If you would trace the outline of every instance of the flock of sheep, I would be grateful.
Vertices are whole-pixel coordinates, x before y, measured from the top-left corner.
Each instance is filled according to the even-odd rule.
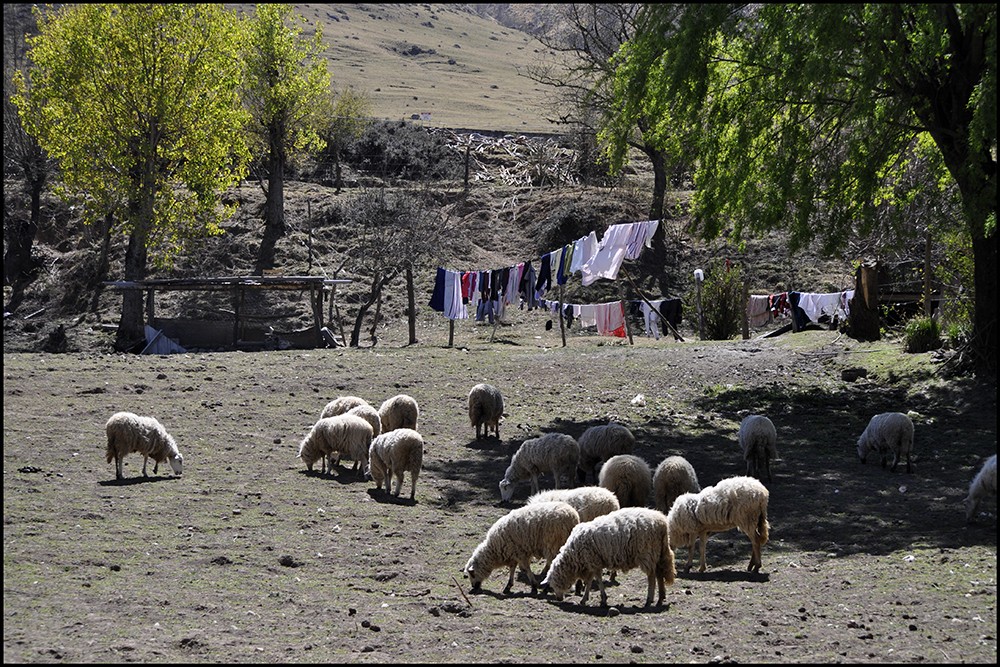
[[[685,571],[690,570],[696,545],[700,548],[700,572],[706,570],[706,545],[709,535],[736,528],[751,540],[750,573],[762,568],[761,551],[770,533],[767,511],[769,493],[761,480],[771,483],[770,462],[777,457],[775,425],[765,415],[749,415],[740,422],[738,441],[746,466],[746,475],[727,478],[702,489],[693,466],[682,456],[668,456],[653,470],[645,460],[632,453],[636,439],[627,427],[614,423],[590,427],[577,439],[562,433],[549,433],[522,442],[499,484],[501,502],[510,501],[518,483],[529,482],[531,493],[526,504],[503,515],[490,528],[465,565],[464,572],[475,592],[496,569],[507,568],[508,580],[503,593],[510,593],[518,567],[526,574],[533,594],[545,589],[560,600],[573,588],[585,605],[595,581],[605,607],[604,571],[614,583],[617,572],[640,568],[648,578],[646,606],[664,601],[666,585],[673,583],[676,573],[673,550],[685,546],[688,557]],[[318,461],[326,473],[346,459],[388,494],[391,480],[396,482],[392,493],[398,498],[406,471],[411,475],[410,500],[415,499],[416,484],[422,465],[424,442],[417,429],[420,408],[411,396],[400,394],[384,401],[378,410],[359,397],[343,396],[329,402],[300,444],[298,455],[310,472]],[[122,458],[132,452],[143,454],[143,476],[147,476],[147,461],[154,459],[154,475],[160,463],[169,462],[175,474],[181,475],[183,458],[173,438],[156,419],[119,411],[107,421],[107,462],[116,462],[116,478],[122,479]],[[872,453],[894,471],[903,459],[910,473],[914,426],[907,414],[891,412],[874,415],[857,442],[857,456],[863,464]],[[494,386],[483,383],[473,386],[468,396],[469,419],[478,439],[493,432],[497,439],[504,410],[503,394]],[[983,499],[996,494],[996,454],[992,455],[974,476],[965,503],[967,521],[973,520]],[[556,489],[541,491],[539,477],[549,473]],[[534,558],[546,561],[539,576],[530,569]]]

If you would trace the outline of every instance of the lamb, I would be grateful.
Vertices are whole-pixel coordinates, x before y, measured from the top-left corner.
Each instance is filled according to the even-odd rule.
[[[406,428],[417,430],[417,423],[419,415],[419,407],[417,401],[408,395],[404,394],[399,394],[383,401],[378,411],[381,420],[382,432],[385,433],[400,428]]]
[[[485,436],[489,436],[491,426],[499,440],[499,427],[504,408],[504,401],[501,393],[495,386],[484,383],[474,385],[468,394],[468,411],[471,424],[476,430],[476,440],[480,439],[481,430],[485,431]]]
[[[470,579],[472,592],[479,591],[482,584],[494,570],[505,566],[509,568],[508,581],[503,593],[510,593],[513,583],[515,571],[518,565],[526,572],[534,595],[538,589],[538,579],[530,569],[532,558],[543,558],[546,562],[542,576],[547,573],[553,560],[580,519],[576,510],[565,502],[534,502],[511,511],[496,521],[487,532],[485,538],[474,550],[464,569],[464,575]]]
[[[588,474],[596,481],[598,477],[598,471],[602,463],[613,456],[623,454],[631,454],[635,444],[635,437],[627,427],[616,423],[609,423],[588,428],[579,438],[580,452],[579,479],[581,483],[586,482]]]
[[[968,496],[965,500],[966,514],[966,522],[970,523],[977,514],[980,503],[989,496],[996,496],[996,463],[997,457],[995,453],[989,458],[985,462],[970,484]]]
[[[628,453],[614,456],[607,460],[601,468],[598,479],[599,485],[612,491],[617,497],[621,507],[646,507],[652,487],[652,472],[647,462],[639,457]]]
[[[621,509],[618,500],[614,493],[600,486],[586,486],[570,489],[563,489],[542,491],[531,496],[527,499],[527,503],[559,501],[567,503],[577,510],[581,522],[589,521],[597,517]]]
[[[910,454],[913,446],[914,426],[910,418],[906,414],[897,412],[887,412],[874,415],[857,442],[857,453],[860,461],[864,464],[869,453],[873,451],[880,453],[882,468],[886,466],[889,453],[894,454],[890,470],[894,473],[901,457],[905,455],[907,473],[911,472]]]
[[[307,466],[308,471],[312,471],[314,463],[318,460],[323,459],[323,472],[332,472],[334,464],[339,464],[342,455],[354,461],[353,471],[363,464],[367,465],[369,448],[373,437],[373,430],[370,424],[358,415],[342,414],[332,417],[322,418],[316,422],[301,442],[298,455]]]
[[[747,570],[757,573],[762,565],[761,548],[769,539],[769,524],[767,518],[768,491],[758,479],[746,476],[737,476],[722,480],[714,486],[709,486],[696,493],[684,493],[675,500],[667,516],[671,542],[675,548],[684,545],[688,550],[688,559],[685,572],[690,570],[696,540],[700,540],[700,573],[706,570],[705,548],[709,534],[737,528],[749,537],[752,547],[752,554]]]
[[[373,437],[378,437],[381,433],[381,419],[377,410],[366,402],[365,404],[355,406],[347,411],[346,414],[351,414],[359,416],[366,420],[371,426],[373,430]]]
[[[128,454],[135,452],[143,455],[143,477],[148,477],[147,466],[149,458],[154,460],[154,474],[158,473],[159,463],[169,461],[175,475],[181,475],[183,459],[173,438],[157,419],[122,411],[112,415],[106,423],[107,445],[106,457],[108,464],[114,459],[116,466],[116,479],[123,479],[122,465],[124,457]]]
[[[667,518],[659,511],[647,508],[627,507],[576,525],[553,561],[548,574],[542,582],[542,587],[548,587],[559,601],[581,579],[586,582],[581,603],[586,605],[594,578],[598,581],[601,597],[601,606],[607,606],[607,597],[602,577],[604,569],[626,571],[639,567],[647,574],[648,586],[645,606],[652,605],[654,586],[658,586],[658,606],[663,605],[666,584],[673,584],[676,575],[673,552],[670,545]]]
[[[770,469],[770,460],[777,457],[776,444],[777,436],[775,426],[768,417],[761,415],[749,415],[742,420],[739,430],[738,439],[747,467],[746,475],[762,479],[761,471],[765,471],[769,484],[772,480]]]
[[[384,480],[386,494],[390,491],[390,478],[395,478],[394,496],[399,497],[405,471],[411,474],[411,500],[415,499],[415,488],[422,464],[424,441],[417,431],[406,428],[399,428],[372,439],[369,451],[369,463],[366,469],[366,476],[370,476],[376,483],[376,488],[380,488]]]
[[[320,418],[325,418],[335,416],[346,413],[353,408],[362,405],[368,405],[368,401],[356,396],[341,396],[327,403],[321,413]]]
[[[654,507],[666,515],[669,511],[677,497],[684,493],[698,493],[701,489],[696,473],[692,465],[683,456],[671,456],[664,459],[657,467],[653,476],[653,493]]]
[[[560,476],[564,476],[571,482],[579,461],[579,446],[576,440],[567,434],[557,433],[548,433],[536,438],[525,440],[513,455],[504,477],[499,484],[502,502],[509,501],[513,496],[516,482],[530,478],[532,494],[539,492],[538,476],[549,470],[553,474],[555,488],[560,489]]]

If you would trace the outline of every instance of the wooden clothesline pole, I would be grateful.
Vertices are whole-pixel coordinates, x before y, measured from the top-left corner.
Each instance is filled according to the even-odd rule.
[[[621,271],[638,295],[659,317],[668,327],[675,339],[684,343],[684,340],[673,326],[647,298],[637,286],[626,270],[622,267]]]

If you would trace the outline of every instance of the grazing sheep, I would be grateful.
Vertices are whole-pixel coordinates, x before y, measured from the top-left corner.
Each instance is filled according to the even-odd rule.
[[[527,573],[534,595],[538,591],[538,578],[531,572],[530,565],[532,558],[543,558],[546,562],[543,573],[547,573],[552,562],[574,527],[579,523],[579,514],[569,504],[562,502],[535,502],[513,510],[496,521],[489,529],[484,539],[474,550],[464,569],[464,575],[470,579],[472,592],[480,590],[482,582],[495,570],[505,566],[509,568],[509,578],[503,593],[509,593],[513,584],[515,569],[519,566]]]
[[[419,415],[419,408],[415,399],[405,394],[399,394],[383,401],[378,411],[381,420],[382,434],[400,428],[406,428],[417,430],[417,423]]]
[[[343,414],[332,417],[322,418],[316,422],[301,442],[298,455],[310,471],[317,460],[323,459],[323,472],[332,472],[334,464],[339,464],[342,455],[354,461],[353,471],[367,464],[369,448],[373,437],[373,429],[365,419],[356,415]]]
[[[585,486],[571,489],[559,489],[542,491],[531,496],[527,499],[527,503],[559,501],[567,503],[576,509],[582,522],[589,521],[599,516],[618,510],[620,506],[617,497],[609,490],[599,486]]]
[[[502,501],[509,501],[513,495],[516,482],[527,479],[531,481],[531,493],[539,493],[538,476],[549,470],[553,475],[555,489],[560,488],[560,476],[565,476],[571,482],[579,460],[579,444],[571,436],[560,433],[548,433],[536,438],[525,440],[512,457],[511,462],[499,484]]]
[[[714,486],[706,487],[697,493],[684,493],[676,499],[667,516],[670,532],[670,539],[675,548],[685,546],[688,550],[688,559],[685,572],[690,570],[696,540],[700,540],[700,573],[706,570],[705,552],[707,539],[710,534],[737,528],[749,537],[752,547],[752,554],[747,571],[758,572],[762,564],[761,548],[769,540],[769,524],[767,518],[768,491],[759,480],[745,475],[724,479]]]
[[[621,507],[643,507],[647,506],[652,486],[652,472],[648,463],[640,457],[629,454],[621,454],[609,458],[600,469],[598,481],[599,485],[612,491],[617,497]]]
[[[666,516],[677,497],[684,493],[698,493],[701,489],[696,473],[692,465],[683,456],[670,456],[663,460],[657,467],[653,476],[653,494],[654,506]]]
[[[345,414],[351,414],[359,416],[366,420],[371,426],[373,430],[373,437],[378,437],[381,433],[381,419],[377,410],[368,403],[356,406],[348,410]]]
[[[130,412],[117,412],[110,417],[106,424],[107,444],[106,458],[109,464],[114,459],[116,466],[116,479],[123,479],[122,465],[124,457],[128,454],[135,452],[143,455],[143,476],[148,478],[147,465],[149,458],[154,460],[154,474],[158,473],[158,463],[169,461],[175,475],[181,475],[183,458],[179,452],[175,441],[158,420],[152,417],[140,416]]]
[[[966,523],[971,522],[977,514],[980,503],[989,496],[996,497],[996,453],[987,460],[971,482],[968,495],[965,501],[966,513]]]
[[[607,597],[602,577],[604,569],[626,571],[640,567],[648,576],[648,588],[645,606],[652,604],[654,587],[658,585],[658,606],[663,604],[666,584],[672,584],[675,578],[674,556],[670,545],[667,518],[660,512],[649,508],[627,507],[579,524],[573,530],[553,561],[548,574],[542,582],[542,587],[549,587],[559,601],[581,579],[586,582],[581,604],[586,604],[594,579],[598,581],[601,597],[601,606],[607,606]]]
[[[365,473],[374,480],[378,489],[384,480],[385,490],[389,494],[390,478],[395,478],[395,489],[392,495],[399,496],[405,471],[411,474],[411,500],[415,499],[415,488],[422,464],[424,441],[417,431],[402,427],[381,435],[372,440],[369,452],[369,463]]]
[[[769,483],[772,481],[770,469],[770,460],[777,457],[776,444],[777,436],[775,426],[768,417],[761,415],[750,415],[742,420],[739,430],[738,439],[747,467],[747,475],[761,479],[761,473],[763,469]]]
[[[346,413],[353,408],[362,405],[369,405],[367,401],[359,397],[353,396],[341,396],[328,403],[321,412],[320,419],[335,416]]]
[[[481,429],[488,438],[491,426],[495,432],[495,436],[499,439],[499,427],[504,408],[504,401],[501,393],[495,386],[484,383],[474,385],[468,394],[468,411],[471,424],[476,430],[476,439],[480,440]]]
[[[627,427],[616,423],[609,423],[588,428],[581,436],[578,441],[580,446],[580,461],[578,473],[580,483],[586,482],[589,474],[596,482],[601,464],[613,456],[623,454],[631,454],[635,444],[635,437]]]
[[[857,442],[857,453],[860,461],[864,464],[869,453],[874,451],[880,454],[882,468],[886,466],[889,454],[893,455],[891,470],[894,473],[901,457],[906,456],[906,472],[911,473],[911,464],[910,457],[913,445],[914,433],[914,426],[912,420],[906,414],[897,412],[887,412],[874,415]]]

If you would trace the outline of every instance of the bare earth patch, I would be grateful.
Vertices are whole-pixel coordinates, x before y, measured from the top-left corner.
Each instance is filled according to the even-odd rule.
[[[557,334],[525,314],[519,326],[497,331],[463,322],[454,348],[447,348],[444,320],[415,347],[389,343],[362,349],[132,356],[96,353],[4,353],[4,662],[34,662],[955,662],[996,663],[996,503],[992,499],[974,525],[964,525],[962,500],[977,465],[996,450],[996,385],[942,379],[928,355],[900,355],[898,342],[860,344],[831,331],[810,331],[764,340],[717,342],[635,339],[635,346],[594,335],[572,335],[563,348]],[[735,531],[712,536],[707,546],[708,572],[679,574],[663,608],[644,609],[645,576],[632,570],[608,588],[610,608],[532,596],[523,577],[503,596],[504,573],[494,573],[475,596],[462,578],[463,565],[492,522],[528,496],[520,486],[510,506],[500,506],[498,484],[512,453],[524,439],[552,430],[579,436],[586,427],[617,418],[637,435],[636,452],[653,465],[672,454],[689,458],[703,486],[745,471],[735,442],[739,420],[750,411],[768,414],[777,426],[779,455],[770,489],[771,540],[764,548],[761,574],[748,575],[749,540]],[[399,392],[413,395],[421,406],[419,428],[427,445],[415,502],[387,497],[347,467],[332,475],[306,474],[297,446],[327,401],[345,393],[377,403]],[[116,409],[155,415],[175,437],[184,456],[184,475],[141,477],[141,456],[127,457],[121,484],[104,458],[104,422]],[[855,458],[855,441],[872,414],[889,409],[916,412],[915,472],[893,473]],[[484,380],[502,389],[507,407],[500,438],[476,439],[466,413],[467,390]],[[864,379],[842,380],[844,368],[867,368]]]

